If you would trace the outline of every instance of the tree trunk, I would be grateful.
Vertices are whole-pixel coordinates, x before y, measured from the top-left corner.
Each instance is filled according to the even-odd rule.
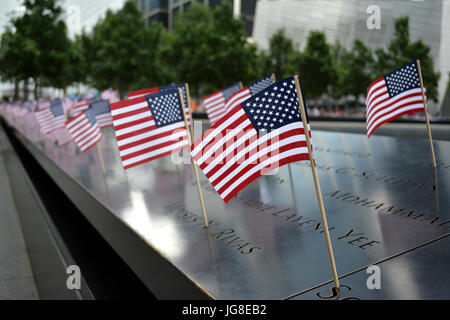
[[[43,86],[44,78],[42,74],[39,77],[39,98],[42,98],[43,96]]]
[[[20,80],[16,79],[14,81],[14,93],[13,100],[15,101],[19,100],[19,81]]]
[[[39,98],[38,94],[39,86],[38,78],[33,78],[34,84],[34,99],[36,100],[40,99]]]
[[[24,80],[23,95],[23,99],[21,100],[26,101],[28,100],[29,91],[28,88],[28,79],[26,79]]]

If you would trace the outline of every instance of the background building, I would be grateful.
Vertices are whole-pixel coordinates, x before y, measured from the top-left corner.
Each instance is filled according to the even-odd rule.
[[[195,0],[135,0],[137,7],[142,11],[147,24],[148,26],[153,22],[160,22],[169,30],[173,28],[173,24],[175,19],[179,14],[183,14],[192,4]],[[257,0],[197,0],[196,2],[207,4],[213,9],[217,6],[220,5],[222,1],[226,1],[233,5],[235,12],[245,23],[245,29],[249,37],[252,33],[254,16]]]
[[[355,39],[361,39],[367,46],[374,48],[387,45],[393,37],[396,17],[409,16],[410,24],[410,36],[412,41],[421,40],[430,47],[435,69],[441,73],[441,77],[439,81],[439,104],[429,103],[430,111],[435,113],[440,110],[447,86],[450,69],[450,0],[415,1],[409,0],[335,0],[331,1],[317,0],[269,1],[261,0],[257,3],[253,33],[253,38],[260,48],[267,49],[271,36],[281,28],[285,28],[285,34],[292,39],[297,48],[303,49],[310,30],[324,30],[328,41],[333,44],[338,41],[347,49],[351,48]],[[370,15],[366,11],[370,5],[379,6],[381,15],[381,28],[370,30],[367,26],[367,19]]]

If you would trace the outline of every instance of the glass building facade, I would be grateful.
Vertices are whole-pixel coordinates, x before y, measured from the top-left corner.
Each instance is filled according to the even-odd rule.
[[[187,11],[194,1],[195,0],[135,0],[137,7],[142,11],[147,24],[149,25],[153,22],[161,22],[168,30],[172,29],[175,18],[180,14],[182,14]],[[236,3],[240,3],[240,17],[244,22],[247,35],[252,36],[254,16],[257,0],[241,0]],[[213,9],[220,5],[223,1],[227,1],[234,6],[235,1],[232,0],[196,0],[196,2],[207,4]]]
[[[421,40],[430,47],[430,53],[433,58],[435,71],[439,71],[441,75],[439,82],[439,104],[429,101],[429,109],[434,113],[440,112],[445,98],[450,69],[450,0],[428,0],[422,1],[400,0],[297,0],[287,1],[269,1],[259,0],[256,5],[254,28],[252,35],[258,46],[263,49],[267,49],[272,35],[280,29],[284,29],[287,36],[292,39],[295,45],[301,49],[305,46],[309,32],[313,30],[323,30],[329,43],[333,44],[338,42],[347,49],[351,48],[355,39],[359,39],[372,49],[388,45],[394,35],[396,19],[403,16],[409,16],[409,25],[410,37],[412,41]],[[379,9],[380,17],[380,28],[369,29],[367,22],[375,5]]]

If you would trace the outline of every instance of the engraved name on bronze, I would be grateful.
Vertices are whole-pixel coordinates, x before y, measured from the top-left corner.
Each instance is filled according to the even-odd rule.
[[[282,219],[290,223],[294,223],[299,230],[311,230],[320,233],[324,233],[324,230],[322,226],[322,222],[316,219],[302,216],[292,212],[293,208],[285,208],[283,209],[275,205],[265,203],[259,200],[250,199],[243,194],[237,194],[232,201],[238,201],[244,206],[257,209],[259,212],[268,214],[278,219]],[[370,239],[367,236],[364,232],[357,232],[353,229],[350,229],[342,234],[336,234],[334,239],[339,240],[346,241],[348,245],[349,245],[362,250],[382,243],[376,240]],[[208,181],[202,181],[201,184],[205,189],[211,192],[216,193],[215,189],[206,182]],[[335,231],[336,227],[330,225],[328,229],[330,231]]]
[[[221,226],[220,222],[214,220],[210,220],[208,229],[213,230],[210,236],[219,241],[229,248],[234,250],[244,255],[258,252],[262,250],[261,246],[256,245],[249,241],[240,237],[233,228]],[[203,222],[202,217],[187,209],[181,203],[173,203],[165,207],[169,212],[174,214],[185,223],[193,224],[197,227],[204,229],[206,228]]]
[[[411,220],[419,222],[427,223],[440,226],[450,227],[449,220],[442,220],[441,218],[426,212],[419,211],[416,209],[407,208],[396,205],[389,204],[385,201],[373,200],[363,197],[347,192],[338,190],[336,191],[328,192],[323,194],[324,197],[329,197],[347,203],[364,207],[365,208],[371,208],[380,213],[390,214],[402,217]]]
[[[425,181],[418,180],[405,177],[400,177],[388,175],[372,170],[359,170],[355,168],[351,167],[336,168],[335,166],[320,165],[316,168],[321,171],[333,171],[338,174],[347,175],[358,178],[373,182],[376,182],[384,184],[389,184],[401,186],[403,190],[404,189],[412,190],[415,189],[422,189],[426,188],[427,184]],[[310,167],[310,162],[299,162],[295,164],[300,167]]]

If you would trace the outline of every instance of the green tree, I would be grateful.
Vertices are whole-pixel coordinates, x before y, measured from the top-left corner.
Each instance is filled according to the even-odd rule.
[[[174,78],[175,82],[189,82],[191,94],[198,95],[200,91],[200,87],[206,84],[215,82],[214,75],[216,66],[213,65],[216,53],[212,45],[214,36],[213,34],[214,30],[212,21],[213,19],[211,11],[205,6],[195,2],[186,12],[175,20],[174,28],[169,35],[169,45],[165,48],[167,55],[167,63],[172,66]]]
[[[173,67],[173,74],[179,78],[173,79],[178,82],[184,81],[189,83],[194,96],[221,88],[239,80],[246,82],[257,78],[260,74],[255,46],[247,43],[242,21],[233,19],[232,8],[228,3],[223,3],[212,12],[207,6],[195,2],[187,12],[177,18],[173,31],[169,35],[168,63]]]
[[[133,1],[129,0],[124,4],[122,9],[116,12],[108,10],[105,17],[97,22],[90,35],[83,34],[81,40],[83,47],[83,52],[89,52],[87,57],[90,61],[86,64],[89,68],[88,79],[93,86],[101,90],[111,87],[118,89],[121,99],[129,91],[133,89],[136,83],[139,82],[143,74],[150,74],[154,71],[150,57],[149,44],[147,43],[149,31],[145,27],[144,20],[140,12]]]
[[[328,95],[331,99],[330,104],[333,108],[337,108],[337,101],[348,93],[345,90],[344,84],[345,78],[344,79],[345,73],[345,65],[344,61],[346,56],[348,55],[348,51],[341,45],[338,40],[331,48],[332,55],[333,59],[334,67],[336,71],[336,79],[328,88]]]
[[[269,42],[269,48],[268,52],[261,52],[261,62],[263,65],[263,74],[269,74],[274,73],[277,79],[281,79],[285,77],[289,76],[288,70],[290,69],[288,65],[291,57],[294,51],[294,47],[291,39],[287,38],[285,35],[284,29],[280,29],[280,30],[273,34]]]
[[[346,95],[353,95],[355,104],[356,105],[360,97],[364,95],[373,79],[373,58],[372,51],[364,45],[364,43],[360,40],[355,40],[352,49],[344,54],[342,58],[342,77],[340,83]]]
[[[334,61],[333,52],[332,54],[331,46],[327,43],[325,33],[320,31],[311,31],[308,37],[306,46],[303,52],[294,54],[291,61],[292,65],[291,67],[294,72],[299,74],[300,79],[304,93],[307,98],[314,99],[316,104],[319,97],[328,91],[329,87],[333,85],[337,80],[338,76]]]
[[[409,28],[409,17],[399,17],[395,23],[395,34],[387,49],[381,48],[377,48],[375,52],[377,57],[375,67],[377,74],[381,75],[389,73],[402,65],[414,60],[419,59],[421,63],[424,81],[424,83],[427,88],[427,96],[436,102],[438,101],[438,82],[440,77],[439,73],[434,71],[433,60],[430,54],[430,50],[429,46],[425,45],[421,39],[415,42],[410,41]]]
[[[221,87],[225,86],[237,80],[247,83],[259,77],[261,73],[259,69],[257,53],[257,48],[248,42],[244,27],[243,21],[234,19],[232,5],[225,1],[213,11],[213,50],[215,50],[214,63],[216,67],[214,76],[217,84]]]
[[[30,72],[28,76],[34,79],[35,87],[35,98],[42,93],[42,88],[46,84],[61,88],[63,88],[66,84],[64,80],[65,69],[69,62],[68,49],[71,45],[67,35],[67,28],[63,18],[63,12],[58,0],[23,0],[22,5],[25,10],[23,15],[12,20],[16,33],[23,37],[23,41],[32,47],[36,54]],[[38,93],[38,85],[41,90]]]
[[[1,36],[0,49],[0,73],[3,81],[13,81],[15,85],[14,99],[18,101],[19,97],[18,85],[20,81],[28,82],[28,79],[37,73],[37,63],[38,51],[35,42],[22,36],[22,35],[17,32],[13,32],[11,27],[9,25]],[[27,96],[27,85],[25,85],[24,97]]]

